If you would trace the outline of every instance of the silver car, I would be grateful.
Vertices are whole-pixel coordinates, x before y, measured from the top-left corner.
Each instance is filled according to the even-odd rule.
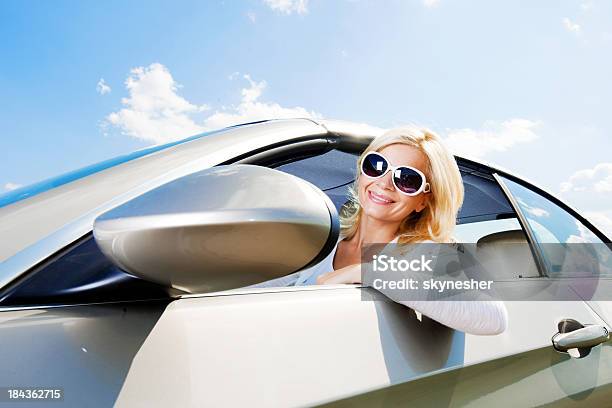
[[[508,327],[501,335],[478,336],[455,331],[394,302],[374,301],[376,290],[358,285],[340,285],[252,288],[255,284],[293,273],[317,262],[328,254],[338,238],[338,217],[355,176],[357,157],[377,134],[374,128],[345,122],[292,119],[249,123],[142,150],[2,195],[0,201],[0,404],[52,401],[69,406],[309,406],[330,403],[340,406],[534,406],[554,403],[560,406],[609,406],[612,399],[612,349],[606,341],[612,320],[612,302],[576,298],[564,301],[507,301]],[[457,157],[466,193],[456,232],[457,240],[482,244],[524,243],[531,251],[518,262],[500,259],[490,275],[528,291],[544,284],[554,275],[552,255],[543,250],[543,242],[570,242],[573,236],[594,244],[609,244],[610,240],[577,212],[547,192],[506,171],[475,160]],[[605,291],[609,276],[602,272],[597,278]]]

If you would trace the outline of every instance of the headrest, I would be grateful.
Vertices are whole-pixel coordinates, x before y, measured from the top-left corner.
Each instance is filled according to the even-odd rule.
[[[502,231],[483,236],[477,242],[477,247],[480,247],[484,245],[497,244],[504,243],[502,244],[513,243],[527,243],[527,240],[525,234],[522,230],[508,230],[506,231]]]

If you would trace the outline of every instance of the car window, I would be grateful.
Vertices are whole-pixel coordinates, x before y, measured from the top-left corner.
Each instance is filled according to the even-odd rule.
[[[278,166],[276,169],[301,178],[313,184],[323,191],[354,181],[358,155],[344,152],[335,149],[319,155],[296,161]]]
[[[533,191],[511,180],[502,177],[506,185],[516,200],[525,218],[528,222],[534,233],[538,242],[547,243],[570,243],[574,242],[589,243],[602,243],[603,241],[581,222],[568,212],[544,197]]]
[[[490,235],[504,232],[509,233],[515,232],[526,241],[526,237],[517,218],[511,218],[507,219],[491,220],[459,224],[455,229],[454,237],[458,242],[467,243],[476,243]]]
[[[312,183],[327,194],[339,210],[348,199],[349,189],[355,178],[359,153],[348,153],[337,150],[332,150],[325,153],[278,166],[275,169],[294,175]],[[465,191],[465,198],[457,219],[458,224],[468,224],[478,222],[511,218],[516,216],[512,207],[497,183],[490,173],[484,173],[466,164],[459,163]]]
[[[612,261],[610,248],[591,230],[582,222],[569,212],[545,197],[530,189],[510,179],[502,177],[501,178],[514,198],[537,242],[545,262],[548,273],[552,276],[573,276],[579,272],[581,276],[612,276],[610,268]],[[599,266],[595,268],[580,267],[577,271],[578,266],[568,264],[569,260],[577,259],[582,256],[586,259],[591,259],[595,258],[599,260]]]
[[[301,178],[313,184],[326,193],[330,198],[339,212],[348,199],[349,187],[354,181],[358,155],[337,150],[332,150],[323,154],[296,161],[276,167],[276,169]]]
[[[464,202],[458,216],[458,224],[455,229],[454,236],[457,242],[475,244],[475,249],[480,260],[486,264],[488,274],[493,279],[513,279],[521,277],[536,277],[540,275],[531,250],[528,245],[528,238],[519,221],[516,213],[498,183],[491,174],[466,166],[460,166],[465,193]]]
[[[51,258],[32,270],[14,286],[10,287],[0,294],[0,306],[27,306],[87,303],[117,301],[161,299],[170,298],[164,287],[133,276],[123,271],[110,262],[99,249],[91,233],[76,243],[67,248],[60,254]]]
[[[510,203],[494,178],[489,174],[475,171],[467,167],[459,165],[461,172],[464,188],[464,202],[459,212],[457,220],[458,224],[464,224],[515,217],[515,213]]]

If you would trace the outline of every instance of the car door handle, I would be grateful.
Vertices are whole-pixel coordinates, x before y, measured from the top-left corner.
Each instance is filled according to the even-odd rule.
[[[571,357],[580,358],[587,356],[590,352],[591,348],[607,341],[610,339],[610,334],[606,327],[602,325],[583,325],[572,319],[564,319],[558,324],[559,332],[555,334],[552,338],[553,347],[560,352],[567,352]]]

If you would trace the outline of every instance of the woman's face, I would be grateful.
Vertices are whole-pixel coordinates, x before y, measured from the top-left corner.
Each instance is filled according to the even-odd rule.
[[[364,215],[384,222],[399,223],[414,211],[419,212],[425,208],[429,194],[421,193],[416,196],[408,196],[397,191],[392,181],[392,172],[388,171],[382,178],[373,179],[361,174],[359,175],[358,192]],[[389,161],[391,166],[407,165],[416,168],[426,175],[427,157],[417,148],[404,144],[391,144],[378,151]]]

